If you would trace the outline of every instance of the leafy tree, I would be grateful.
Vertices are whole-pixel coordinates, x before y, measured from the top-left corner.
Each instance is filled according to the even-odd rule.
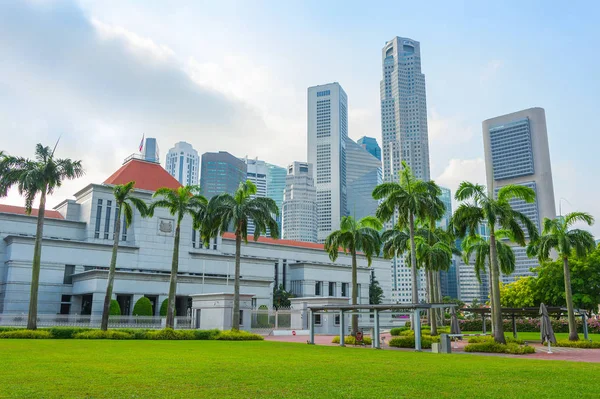
[[[544,218],[544,227],[542,236],[536,241],[532,241],[528,247],[528,255],[533,256],[537,256],[540,261],[544,261],[549,259],[551,250],[556,250],[563,264],[565,299],[568,312],[569,334],[569,340],[576,341],[579,339],[577,332],[573,303],[572,284],[570,275],[569,260],[573,255],[582,258],[595,249],[595,244],[593,235],[587,231],[579,229],[572,229],[573,225],[578,222],[584,222],[590,226],[594,223],[594,219],[589,213],[581,212],[575,212],[553,219]]]
[[[514,199],[521,200],[530,203],[535,200],[535,192],[529,187],[510,184],[502,187],[498,190],[496,199],[488,194],[484,186],[462,181],[455,195],[456,200],[462,201],[452,218],[452,224],[458,237],[475,236],[479,226],[484,222],[487,226],[490,234],[489,243],[489,258],[490,262],[492,323],[495,342],[505,343],[502,316],[500,306],[500,296],[499,287],[500,279],[499,256],[499,249],[496,235],[498,229],[504,229],[513,241],[519,245],[525,246],[526,237],[525,229],[532,240],[536,240],[538,233],[537,228],[526,215],[512,208],[510,201]]]
[[[144,296],[139,299],[135,302],[133,310],[132,315],[137,316],[153,316],[153,312],[152,305],[151,301],[146,297]]]
[[[290,308],[291,304],[290,298],[293,298],[293,294],[291,292],[284,290],[282,283],[276,289],[274,286],[273,295],[273,306],[276,310],[282,308]]]
[[[449,296],[444,296],[442,299],[442,303],[452,304],[456,304],[458,309],[460,309],[465,308],[466,304],[462,301],[461,300],[456,298],[452,298]]]
[[[540,301],[536,300],[536,278],[530,276],[519,278],[513,282],[508,284],[500,284],[500,295],[501,305],[505,307],[531,307],[540,305]]]
[[[112,317],[114,315],[119,316],[121,315],[121,311],[120,306],[117,300],[112,299],[110,302],[110,306],[109,313]]]
[[[275,201],[267,197],[259,197],[253,198],[257,191],[256,185],[249,180],[241,183],[233,196],[227,193],[220,194],[210,199],[209,212],[211,216],[210,235],[215,236],[219,231],[223,233],[232,226],[236,239],[234,297],[232,323],[232,330],[239,330],[239,306],[241,242],[247,243],[248,234],[247,230],[249,221],[253,222],[255,227],[254,236],[255,242],[262,235],[268,232],[272,238],[278,238],[279,231],[276,219],[279,211]]]
[[[55,189],[61,186],[64,180],[73,179],[83,176],[84,171],[80,161],[74,161],[70,159],[54,159],[55,145],[54,149],[37,144],[35,151],[35,160],[8,155],[3,152],[0,156],[0,197],[6,196],[8,191],[12,186],[16,186],[20,195],[25,196],[25,206],[27,215],[31,214],[34,201],[37,195],[40,195],[32,267],[32,273],[27,328],[33,330],[37,329],[37,312],[40,268],[41,264],[42,242],[46,201],[48,195],[52,195]]]
[[[159,311],[159,315],[163,317],[167,315],[168,309],[168,298],[164,300],[163,301]]]
[[[121,214],[125,214],[125,223],[128,228],[133,220],[133,210],[132,205],[139,211],[142,216],[146,216],[147,208],[144,201],[133,196],[135,182],[132,181],[124,185],[117,185],[113,187],[113,194],[115,198],[116,206],[116,212],[113,239],[113,244],[111,260],[109,269],[107,286],[104,303],[101,325],[101,330],[106,331],[108,327],[108,320],[110,312],[111,300],[113,288],[116,265],[121,228]]]
[[[415,178],[409,166],[403,160],[399,182],[388,182],[378,185],[373,192],[373,199],[382,200],[375,215],[384,223],[398,217],[394,227],[398,227],[400,231],[407,226],[411,253],[416,253],[415,232],[415,224],[416,218],[427,220],[434,214],[438,213],[441,205],[441,209],[446,209],[439,198],[441,191],[433,181],[425,182]],[[412,303],[418,303],[417,261],[415,257],[410,257],[411,267],[412,293]]]
[[[356,305],[358,293],[357,274],[357,251],[362,251],[366,258],[370,267],[373,255],[378,256],[381,246],[381,240],[379,232],[383,227],[380,221],[376,217],[370,216],[364,217],[360,221],[356,221],[352,216],[345,216],[341,218],[340,229],[331,233],[325,240],[324,248],[328,253],[331,260],[334,261],[338,258],[338,252],[340,248],[346,253],[350,253],[352,260],[352,305]],[[358,330],[358,314],[352,314],[352,334],[354,335]]]
[[[206,198],[198,194],[199,188],[195,186],[186,186],[173,189],[164,187],[159,189],[154,193],[153,198],[160,198],[152,203],[148,209],[147,215],[152,218],[156,208],[164,208],[168,210],[170,214],[176,218],[176,222],[170,282],[166,323],[166,328],[174,328],[175,307],[179,258],[180,232],[181,222],[186,215],[192,216],[194,229],[199,229],[204,233],[208,222],[207,202]]]
[[[369,304],[381,304],[384,298],[383,291],[378,281],[377,281],[374,273],[371,273],[369,289]]]

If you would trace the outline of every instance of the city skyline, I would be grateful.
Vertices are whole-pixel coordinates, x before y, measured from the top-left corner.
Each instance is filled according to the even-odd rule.
[[[167,15],[162,4],[144,6],[125,3],[110,7],[101,3],[63,3],[59,6],[37,3],[1,4],[0,34],[10,39],[1,48],[5,57],[2,80],[12,100],[0,107],[0,126],[7,135],[21,137],[3,146],[9,153],[30,156],[36,142],[53,145],[62,133],[59,150],[63,156],[83,158],[87,174],[83,179],[67,183],[49,201],[54,206],[91,181],[101,180],[128,155],[137,150],[142,131],[165,145],[182,140],[192,143],[201,152],[223,149],[242,156],[250,143],[260,143],[253,154],[280,166],[305,157],[305,87],[332,80],[340,81],[353,101],[349,115],[350,138],[372,136],[379,128],[378,89],[373,87],[381,78],[377,56],[386,40],[396,35],[418,38],[425,49],[430,143],[431,177],[454,191],[460,179],[484,183],[482,137],[478,134],[482,120],[518,109],[540,106],[546,109],[556,198],[564,198],[564,211],[586,210],[599,217],[598,188],[577,186],[571,177],[593,178],[593,144],[580,149],[575,142],[595,142],[593,129],[586,128],[586,119],[574,115],[591,115],[599,83],[588,79],[600,63],[597,55],[583,50],[594,44],[599,32],[592,23],[593,9],[583,15],[558,13],[558,7],[548,6],[544,16],[530,23],[536,6],[519,4],[519,15],[500,5],[440,6],[434,9],[405,5],[412,18],[401,18],[402,29],[377,7],[359,14],[378,23],[369,22],[370,29],[359,34],[337,22],[308,30],[289,20],[289,15],[309,15],[317,4],[296,5],[293,13],[284,5],[264,13],[264,8],[238,5],[249,20],[247,27],[223,7],[213,6],[204,13],[190,5],[186,13]],[[82,70],[80,64],[61,61],[59,48],[99,62]],[[550,56],[556,45],[567,46],[580,55],[577,64]],[[268,53],[287,40],[293,40],[299,50],[284,59]],[[193,29],[217,30],[223,34],[205,44],[186,37],[203,33]],[[514,26],[480,24],[491,14],[516,21]],[[210,22],[218,15],[229,15],[232,29],[227,32]],[[245,50],[236,55],[227,54],[225,43],[236,37]],[[327,26],[335,27],[349,39],[342,42],[332,36]],[[77,40],[64,35],[63,25],[77,30]],[[293,80],[283,76],[290,66],[300,70]],[[29,34],[23,27],[37,23],[41,34]],[[356,22],[357,5],[349,5],[349,21]],[[19,204],[23,201],[13,192],[3,202]],[[329,4],[319,12],[320,19],[335,12]],[[449,41],[464,49],[458,58]],[[287,28],[280,35],[271,35],[271,28],[281,32],[280,23]],[[25,83],[34,85],[53,90],[31,90]],[[75,49],[81,42],[87,50],[79,54]],[[598,224],[590,229],[599,236]],[[26,68],[9,67],[25,64]]]

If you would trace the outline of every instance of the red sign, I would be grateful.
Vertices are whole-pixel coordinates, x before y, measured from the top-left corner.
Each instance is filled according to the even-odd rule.
[[[363,341],[363,333],[359,331],[357,332],[356,333],[356,341],[359,342]]]
[[[294,329],[292,332],[293,337],[294,336],[296,335],[296,331]]]

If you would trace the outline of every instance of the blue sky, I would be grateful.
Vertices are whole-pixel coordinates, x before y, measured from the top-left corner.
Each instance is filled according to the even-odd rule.
[[[600,218],[599,188],[583,186],[583,182],[595,182],[598,129],[594,122],[600,90],[598,46],[600,31],[596,20],[600,7],[596,2],[561,3],[548,1],[396,2],[286,2],[183,2],[177,5],[161,1],[40,1],[0,3],[0,52],[5,57],[0,66],[0,128],[3,148],[14,154],[30,155],[36,142],[50,143],[63,133],[62,155],[83,158],[88,173],[84,179],[67,185],[56,194],[55,203],[89,182],[102,182],[137,146],[142,134],[157,137],[163,154],[178,140],[190,141],[199,152],[227,150],[238,156],[258,157],[282,165],[306,158],[306,87],[338,80],[349,96],[350,136],[356,139],[367,134],[380,140],[379,83],[381,76],[381,46],[397,34],[421,41],[423,71],[426,75],[432,178],[452,189],[464,179],[485,183],[481,123],[484,119],[538,105],[546,110],[556,198],[564,197],[563,210],[587,210]],[[15,203],[21,201],[13,193],[7,201]]]

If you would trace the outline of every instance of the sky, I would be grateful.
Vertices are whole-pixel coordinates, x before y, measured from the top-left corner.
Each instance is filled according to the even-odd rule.
[[[349,104],[349,136],[355,139],[368,135],[381,141],[379,87],[381,76],[381,47],[395,36],[408,37],[421,42],[422,70],[426,78],[431,176],[437,183],[454,190],[463,179],[485,184],[481,122],[485,119],[531,107],[543,107],[546,111],[556,203],[564,212],[585,210],[600,218],[600,186],[595,183],[599,130],[594,121],[600,95],[600,51],[600,28],[596,20],[600,3],[582,1],[569,4],[551,1],[423,1],[419,2],[289,1],[101,1],[11,1],[0,1],[0,148],[11,154],[32,157],[36,142],[52,146],[61,136],[57,156],[83,160],[86,177],[64,183],[48,202],[53,206],[89,183],[100,183],[121,165],[124,158],[137,151],[142,135],[158,139],[162,159],[174,142],[187,140],[200,153],[225,150],[239,157],[255,157],[283,166],[297,160],[306,160],[306,91],[309,86],[338,81],[347,93]],[[22,200],[14,190],[1,203],[22,204]],[[600,237],[600,222],[590,230]]]

